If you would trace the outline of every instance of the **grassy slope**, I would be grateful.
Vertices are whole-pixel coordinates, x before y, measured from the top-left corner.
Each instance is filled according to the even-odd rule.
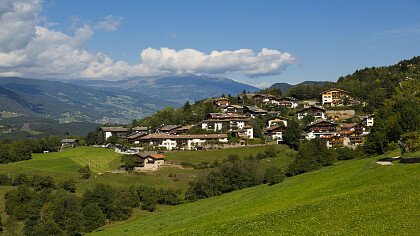
[[[265,185],[234,192],[220,196],[170,208],[133,222],[96,232],[97,235],[155,235],[162,234],[191,235],[224,235],[228,234],[245,235],[280,235],[284,234],[313,235],[323,234],[338,235],[364,235],[368,234],[387,235],[418,235],[420,231],[419,227],[420,221],[420,191],[419,187],[420,179],[420,168],[418,164],[410,165],[397,163],[392,166],[381,166],[374,163],[381,156],[369,159],[344,161],[316,172],[301,175],[286,179],[283,183],[272,186]],[[398,154],[389,154],[390,157]]]
[[[97,183],[107,183],[116,186],[143,185],[165,188],[181,189],[184,193],[188,186],[188,183],[192,181],[200,170],[169,168],[160,168],[158,171],[145,173],[120,173],[116,174],[106,173],[102,175],[94,175],[91,179],[83,181],[79,179],[80,175],[77,171],[82,167],[90,164],[91,170],[95,173],[103,173],[110,170],[116,169],[121,165],[120,160],[121,155],[116,153],[110,149],[87,147],[79,147],[75,148],[69,148],[62,152],[42,154],[34,154],[32,160],[18,162],[6,164],[0,164],[0,173],[5,173],[14,176],[23,173],[30,175],[36,174],[41,175],[48,175],[53,177],[58,181],[66,180],[72,178],[78,180],[78,192],[82,193],[86,188],[90,188]],[[229,154],[236,153],[242,157],[264,151],[265,147],[257,147],[255,148],[244,148],[224,150],[200,151],[169,152],[165,154],[167,157],[167,161],[175,163],[183,162],[200,163],[204,161],[212,162],[215,160],[221,160],[226,159]],[[284,150],[277,156],[280,158],[272,158],[261,161],[265,166],[274,165],[286,167],[291,159],[290,150],[284,146],[280,145],[278,150]]]

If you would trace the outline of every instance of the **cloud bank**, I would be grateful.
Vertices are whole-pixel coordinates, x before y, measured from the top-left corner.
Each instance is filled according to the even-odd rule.
[[[73,36],[40,26],[40,14],[42,10],[42,0],[1,0],[0,5],[0,76],[21,76],[35,78],[79,79],[83,78],[90,79],[109,79],[113,80],[137,76],[149,76],[195,74],[220,75],[232,73],[244,74],[249,77],[256,77],[279,74],[295,61],[295,57],[288,53],[276,50],[264,48],[257,53],[250,49],[242,49],[231,51],[214,51],[207,53],[192,49],[176,50],[164,47],[159,49],[149,48],[142,50],[137,64],[130,64],[124,61],[115,61],[103,53],[93,53],[86,50],[85,46],[94,34],[94,29],[109,31],[117,30],[122,21],[122,17],[108,16],[94,26],[82,25],[75,30]]]

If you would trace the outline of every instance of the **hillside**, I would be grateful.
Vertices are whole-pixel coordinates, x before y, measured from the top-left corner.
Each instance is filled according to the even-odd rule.
[[[259,90],[258,88],[231,80],[227,78],[210,76],[184,75],[186,76],[174,76],[152,77],[143,77],[131,78],[118,81],[68,81],[71,83],[76,83],[91,87],[107,91],[128,92],[134,92],[141,93],[154,98],[158,98],[168,100],[182,104],[187,100],[191,102],[211,97],[230,94],[235,95],[242,92],[244,90],[253,92]]]
[[[332,166],[318,171],[289,178],[279,184],[272,186],[265,185],[246,189],[192,203],[176,206],[125,224],[103,229],[91,235],[223,235],[229,234],[240,235],[306,235],[310,234],[355,235],[415,235],[419,233],[420,215],[418,211],[420,207],[420,191],[417,186],[420,180],[420,169],[417,164],[407,165],[397,163],[392,166],[378,166],[375,161],[384,156],[378,156],[374,158],[339,162]],[[399,153],[390,153],[391,157]]]
[[[157,98],[150,98],[149,96],[138,93],[130,93],[106,92],[72,84],[55,81],[38,80],[12,77],[4,77],[0,79],[0,111],[14,112],[23,114],[45,116],[65,122],[83,121],[88,122],[127,122],[137,118],[146,116],[166,106],[173,106],[177,104]]]
[[[278,89],[282,91],[282,93],[286,93],[289,89],[295,86],[302,85],[323,85],[327,83],[327,81],[305,81],[298,84],[294,85],[293,85],[286,83],[276,83],[271,86],[270,85],[270,89]]]

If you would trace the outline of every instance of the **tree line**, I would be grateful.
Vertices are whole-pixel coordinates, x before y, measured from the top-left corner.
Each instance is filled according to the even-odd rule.
[[[136,186],[117,188],[107,184],[97,184],[91,189],[86,190],[80,198],[76,193],[75,180],[68,180],[57,183],[50,176],[27,176],[23,174],[19,175],[13,178],[3,174],[0,177],[0,184],[17,186],[16,189],[6,192],[5,197],[5,210],[11,221],[20,221],[24,222],[24,235],[80,235],[87,232],[91,232],[96,229],[102,226],[107,222],[123,220],[129,218],[132,212],[133,208],[140,207],[144,210],[149,211],[155,211],[158,204],[169,205],[176,205],[181,203],[179,192],[168,189],[157,189],[152,187]],[[13,227],[12,223],[9,227]]]

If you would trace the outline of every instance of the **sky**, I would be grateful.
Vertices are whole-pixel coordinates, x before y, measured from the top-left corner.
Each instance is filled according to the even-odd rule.
[[[99,79],[116,80],[130,77],[192,74],[222,76],[263,88],[279,81],[294,84],[307,80],[331,81],[365,67],[390,65],[420,54],[420,1],[291,1],[245,1],[233,0],[227,1],[165,0],[146,1],[128,0],[0,0],[0,76],[16,76],[62,80],[75,79]]]

